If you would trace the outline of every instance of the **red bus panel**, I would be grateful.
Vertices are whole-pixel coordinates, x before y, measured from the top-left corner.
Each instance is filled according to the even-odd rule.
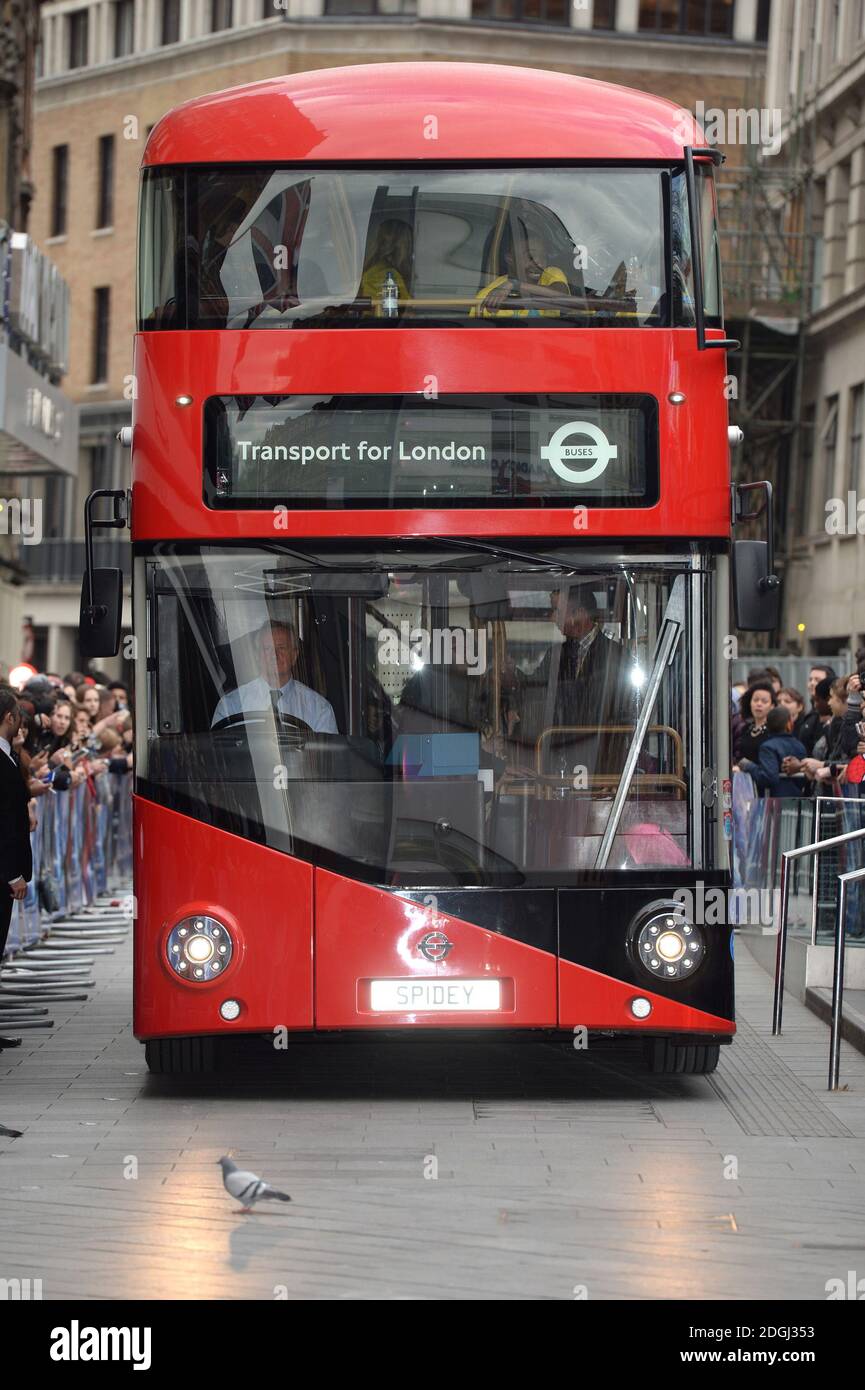
[[[316,1021],[317,1028],[396,1027],[400,1026],[529,1028],[557,1026],[556,956],[437,911],[433,902],[425,906],[318,868],[315,873]],[[436,981],[444,984],[490,979],[500,981],[501,1008],[491,1012],[410,1011],[374,1012],[371,981]],[[426,946],[434,955],[443,949],[442,935],[450,945],[442,960],[428,960],[419,947],[432,933],[437,938]]]
[[[730,512],[724,352],[698,352],[694,329],[529,329],[460,328],[405,332],[364,329],[153,332],[136,337],[135,368],[139,397],[135,407],[133,445],[133,540],[272,539],[337,536],[563,536],[586,541],[603,537],[729,537]],[[286,510],[209,510],[203,501],[203,404],[213,395],[423,393],[434,370],[439,393],[645,392],[659,401],[660,499],[656,506],[613,509],[560,507],[498,509],[494,506],[456,509],[290,510],[290,473],[286,472]],[[671,391],[685,394],[681,405],[667,400]],[[193,398],[190,405],[175,404],[180,395]]]
[[[312,946],[313,866],[136,797],[134,805],[134,860],[136,885],[134,1031],[138,1038],[219,1033],[311,1028],[313,1023]],[[182,917],[207,913],[226,925],[234,941],[234,955],[223,977],[203,984],[180,981],[166,962],[166,938]],[[240,1017],[228,1023],[218,1014],[221,1002],[230,998],[241,1003]]]
[[[565,960],[559,960],[560,1026],[570,1028],[629,1030],[655,1033],[660,1031],[733,1036],[736,1030],[734,1021],[689,1006],[634,985]],[[652,1006],[651,1014],[643,1020],[636,1019],[629,1005],[637,997],[649,1000]]]

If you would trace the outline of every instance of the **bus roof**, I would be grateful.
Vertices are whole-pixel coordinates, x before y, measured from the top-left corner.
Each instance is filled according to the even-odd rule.
[[[696,119],[673,102],[617,85],[563,73],[512,66],[452,62],[364,64],[329,68],[274,78],[198,97],[170,111],[153,129],[143,154],[143,165],[251,162],[327,162],[547,160],[674,160],[682,158],[683,133],[695,147],[706,144]]]

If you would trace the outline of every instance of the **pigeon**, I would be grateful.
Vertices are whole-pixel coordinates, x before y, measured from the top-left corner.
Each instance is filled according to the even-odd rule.
[[[217,1160],[222,1170],[223,1182],[226,1191],[233,1197],[242,1203],[242,1212],[249,1213],[257,1201],[271,1199],[287,1202],[292,1201],[290,1196],[270,1186],[252,1172],[238,1169],[237,1165],[229,1158],[224,1156]]]

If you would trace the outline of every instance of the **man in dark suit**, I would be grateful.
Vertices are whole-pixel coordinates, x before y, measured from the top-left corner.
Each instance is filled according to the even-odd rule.
[[[32,876],[32,862],[27,788],[12,749],[21,721],[21,711],[14,691],[0,689],[0,962],[3,955],[11,919],[13,901],[23,901],[27,883]],[[0,1049],[20,1045],[20,1039],[0,1037]]]
[[[634,725],[634,687],[631,681],[629,656],[622,644],[606,636],[600,627],[598,607],[591,584],[580,584],[552,594],[552,615],[563,636],[563,643],[546,656],[532,679],[543,702],[542,727],[570,727],[587,725]],[[620,772],[627,748],[628,734],[593,733],[557,735],[550,742],[547,762],[553,767],[565,762],[569,770],[581,766],[589,773]]]

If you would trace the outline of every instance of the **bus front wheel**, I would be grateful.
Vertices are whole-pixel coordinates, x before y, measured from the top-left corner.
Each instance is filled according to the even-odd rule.
[[[155,1039],[145,1041],[145,1058],[148,1069],[152,1074],[167,1075],[184,1075],[211,1072],[216,1069],[216,1041],[213,1037],[201,1036]]]
[[[720,1049],[719,1044],[709,1044],[689,1043],[682,1045],[668,1037],[646,1038],[645,1045],[645,1055],[648,1068],[652,1074],[673,1074],[706,1075],[715,1071],[719,1061]]]

